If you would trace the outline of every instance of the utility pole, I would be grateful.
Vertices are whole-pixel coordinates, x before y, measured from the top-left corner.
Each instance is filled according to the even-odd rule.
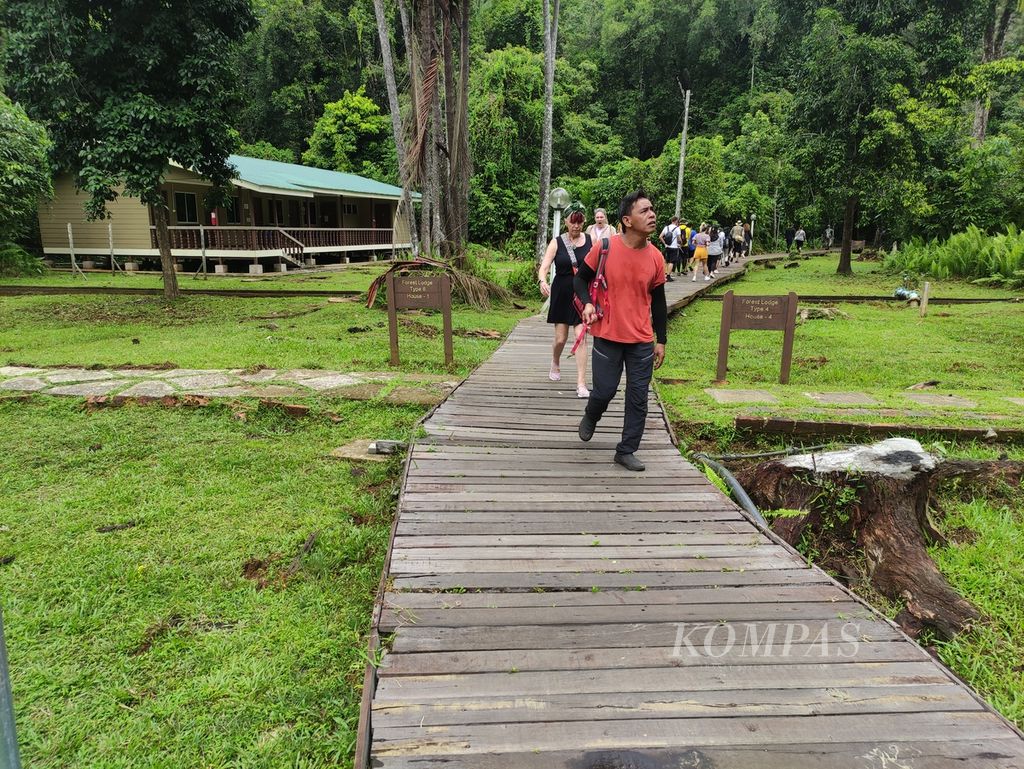
[[[681,140],[680,158],[679,165],[675,206],[675,217],[681,217],[681,210],[682,193],[685,165],[685,161],[687,137],[689,104],[691,92],[689,88],[685,89],[677,77],[677,83],[684,96],[684,111],[683,128]]]

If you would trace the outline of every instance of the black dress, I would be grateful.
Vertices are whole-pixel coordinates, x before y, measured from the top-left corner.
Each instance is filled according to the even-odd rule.
[[[574,272],[571,259],[561,236],[559,234],[554,262],[555,266],[555,276],[550,288],[551,292],[547,323],[577,325],[582,322],[574,306],[573,299],[574,294],[573,283]],[[574,248],[577,265],[581,264],[589,253],[592,245],[590,236],[585,234],[584,245]]]

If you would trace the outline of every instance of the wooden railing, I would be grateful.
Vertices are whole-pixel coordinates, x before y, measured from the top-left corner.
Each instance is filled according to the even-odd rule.
[[[379,246],[384,247],[391,246],[394,233],[392,228],[316,228],[219,226],[215,227],[183,226],[168,227],[172,250],[200,250],[204,247],[209,250],[246,250],[255,251],[295,249],[298,243],[304,248],[335,248],[342,249],[354,247]],[[155,227],[150,227],[152,247],[158,248]]]

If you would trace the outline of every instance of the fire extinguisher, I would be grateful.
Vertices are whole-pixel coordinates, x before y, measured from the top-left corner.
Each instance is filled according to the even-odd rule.
[[[210,224],[215,227],[218,226],[218,214],[216,208],[210,212]]]

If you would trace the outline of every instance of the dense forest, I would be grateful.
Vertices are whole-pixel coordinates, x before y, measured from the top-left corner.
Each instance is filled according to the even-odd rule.
[[[824,0],[687,0],[663,5],[644,0],[564,0],[558,11],[553,107],[552,180],[588,206],[614,207],[625,190],[644,185],[663,219],[674,209],[684,106],[682,88],[691,88],[683,213],[690,220],[730,221],[756,213],[761,240],[800,222],[814,240],[829,223],[841,234],[845,213],[856,224],[858,236],[883,243],[915,237],[944,237],[972,225],[991,234],[1024,222],[1024,17],[1018,0]],[[372,0],[257,0],[248,12],[231,2],[237,22],[215,63],[229,74],[227,92],[218,96],[236,148],[240,153],[346,170],[398,183],[399,172],[375,13]],[[544,8],[539,0],[471,0],[468,6],[469,240],[533,254],[544,121]],[[39,72],[26,75],[31,54],[23,28],[34,19],[21,2],[8,0],[5,91],[34,118],[53,130],[47,110],[38,107]],[[400,19],[406,0],[384,3],[402,113],[411,112],[413,46],[407,44]],[[409,10],[416,13],[435,0],[415,0]],[[7,100],[0,109],[18,109]]]
[[[1024,29],[1016,0],[943,2],[821,3],[768,0],[693,0],[665,5],[617,0],[565,0],[560,11],[555,81],[552,177],[588,206],[614,206],[624,190],[643,183],[664,215],[673,211],[683,114],[682,84],[692,88],[683,212],[690,220],[729,220],[755,212],[765,234],[799,222],[815,236],[830,222],[840,230],[848,197],[854,195],[859,234],[869,239],[943,236],[972,224],[991,232],[1024,218]],[[309,162],[397,179],[386,105],[374,19],[368,0],[276,0],[262,9],[259,24],[239,52],[239,131],[245,142],[267,142]],[[542,7],[538,0],[487,0],[472,7],[469,116],[472,165],[470,235],[474,242],[500,244],[513,237],[513,250],[528,251],[536,221],[544,93]],[[392,27],[397,51],[404,46],[397,21]]]

